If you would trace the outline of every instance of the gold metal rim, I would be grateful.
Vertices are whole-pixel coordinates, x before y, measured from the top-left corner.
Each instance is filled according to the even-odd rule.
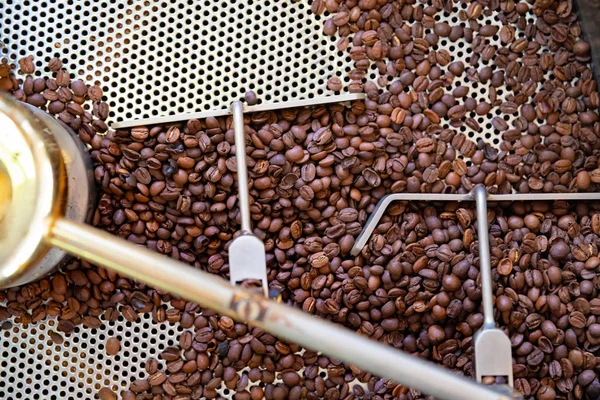
[[[27,272],[29,266],[38,262],[47,252],[49,247],[44,240],[48,232],[49,223],[61,214],[64,209],[66,187],[65,168],[60,154],[60,150],[51,133],[34,118],[32,114],[16,101],[5,94],[0,93],[0,161],[3,171],[0,177],[0,210],[2,217],[0,224],[0,287],[6,287]]]

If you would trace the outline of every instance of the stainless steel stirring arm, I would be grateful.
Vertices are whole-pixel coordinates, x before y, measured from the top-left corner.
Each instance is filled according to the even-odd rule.
[[[241,102],[234,102],[232,106],[237,172],[238,194],[238,203],[241,221],[241,235],[234,239],[229,248],[229,258],[230,282],[235,285],[246,280],[260,280],[264,297],[268,297],[268,287],[266,261],[266,257],[264,243],[252,233],[247,166],[246,159],[246,148],[243,115],[243,106]]]
[[[480,274],[484,320],[483,327],[474,335],[474,361],[476,378],[480,383],[485,376],[496,377],[507,377],[509,386],[513,388],[512,349],[510,339],[502,330],[497,328],[494,318],[492,281],[491,272],[491,263],[489,239],[489,232],[487,218],[487,192],[483,186],[477,186],[473,191],[476,204],[479,253]]]
[[[237,174],[238,190],[239,206],[241,218],[241,230],[245,233],[252,233],[251,222],[251,215],[249,207],[250,202],[249,197],[248,177],[246,155],[246,148],[243,115],[243,106],[241,102],[233,102],[232,109],[234,129],[235,151],[236,156]]]
[[[490,255],[489,240],[489,233],[487,219],[487,194],[484,187],[478,186],[473,191],[476,204],[478,240],[479,244],[478,248],[479,252],[480,267],[482,294],[482,302],[484,314],[484,327],[496,327],[493,314],[492,287]]]

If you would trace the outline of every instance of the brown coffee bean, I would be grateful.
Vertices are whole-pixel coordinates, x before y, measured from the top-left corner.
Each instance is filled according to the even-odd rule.
[[[48,63],[48,68],[53,72],[57,72],[62,69],[63,65],[62,60],[56,57],[54,58],[52,58]]]
[[[105,387],[105,388],[100,389],[97,394],[99,399],[102,400],[115,400],[117,399],[117,395],[110,389]]]
[[[141,379],[137,379],[139,380],[134,380],[130,385],[130,390],[135,393],[139,393],[147,391],[150,387],[148,381]]]
[[[327,88],[332,91],[337,92],[341,91],[342,89],[342,82],[340,78],[336,76],[333,76],[327,79]]]
[[[452,107],[448,110],[448,117],[453,120],[459,120],[463,118],[465,116],[466,112],[465,106],[461,105],[457,105]]]
[[[258,98],[255,92],[253,91],[246,91],[244,95],[244,99],[248,105],[252,106],[258,103]],[[193,132],[192,134],[196,133],[197,132]]]
[[[434,27],[434,32],[439,36],[443,37],[447,37],[450,35],[451,29],[450,25],[444,22],[440,22],[442,23],[436,23]]]
[[[84,96],[87,92],[87,87],[83,81],[78,79],[72,82],[71,83],[70,87],[73,92],[74,96]]]
[[[157,386],[161,385],[166,381],[167,377],[166,373],[164,371],[160,370],[159,370],[148,377],[148,384],[151,386]]]
[[[479,35],[486,37],[490,37],[496,35],[499,29],[499,27],[494,25],[484,25],[480,27],[479,31]]]
[[[502,275],[510,275],[513,269],[513,262],[512,260],[508,258],[504,258],[499,261],[497,267],[497,271]]]
[[[22,74],[33,74],[35,70],[34,60],[33,56],[28,56],[22,58],[18,60],[20,70]]]
[[[120,342],[117,338],[113,337],[112,337],[107,340],[106,345],[106,353],[109,355],[115,355],[119,353],[120,349]]]
[[[454,75],[459,76],[463,73],[464,69],[464,64],[461,62],[459,61],[451,63],[448,67],[448,70],[454,74]]]
[[[587,42],[583,41],[579,41],[574,44],[573,49],[574,54],[578,56],[586,56],[589,54],[590,50],[590,46]]]

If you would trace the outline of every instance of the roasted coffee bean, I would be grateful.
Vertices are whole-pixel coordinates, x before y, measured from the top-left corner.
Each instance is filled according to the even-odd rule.
[[[342,87],[342,82],[340,78],[336,76],[332,76],[334,77],[330,77],[327,81],[327,88],[332,91],[337,92],[341,91]]]
[[[23,58],[22,58],[18,61],[21,73],[24,74],[33,74],[35,70],[34,60],[33,56],[28,56]]]
[[[150,385],[147,380],[137,379],[139,380],[134,380],[130,385],[130,390],[135,393],[139,393],[144,392],[150,389]]]
[[[147,381],[150,386],[157,386],[161,385],[167,380],[167,376],[165,372],[163,371],[157,371],[148,377]]]
[[[99,399],[102,400],[116,400],[117,396],[111,389],[107,388],[103,388],[99,390],[97,394]]]
[[[502,275],[510,275],[513,269],[513,261],[509,258],[504,258],[498,262],[497,268],[498,272]]]
[[[50,337],[52,341],[56,344],[61,344],[64,342],[64,338],[59,334],[55,332],[51,331],[49,334]]]
[[[254,105],[258,103],[258,98],[255,92],[253,91],[247,91],[244,95],[244,99],[248,105]],[[191,133],[193,134],[197,133],[195,132]]]
[[[106,353],[109,355],[113,356],[119,353],[120,349],[120,342],[117,338],[113,337],[112,337],[107,340],[106,345]]]

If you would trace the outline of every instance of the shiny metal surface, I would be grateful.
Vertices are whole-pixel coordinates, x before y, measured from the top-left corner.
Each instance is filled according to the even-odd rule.
[[[4,187],[2,198],[0,228],[0,288],[13,286],[21,282],[31,280],[48,272],[53,266],[35,267],[48,252],[50,247],[42,241],[48,229],[48,221],[63,212],[66,192],[65,167],[61,158],[59,149],[52,132],[19,103],[5,94],[0,93],[0,161],[2,172],[1,180]]]
[[[2,222],[4,219],[9,206],[12,195],[12,185],[9,177],[5,167],[0,159],[0,232],[7,230],[1,227]]]
[[[484,324],[474,337],[474,359],[476,378],[480,383],[485,376],[497,376],[508,377],[508,386],[513,387],[512,347],[509,337],[502,330],[497,328],[494,318],[491,266],[487,205],[487,193],[485,187],[479,185],[472,190],[476,205],[478,241],[483,314],[484,312]]]
[[[87,148],[69,126],[52,117],[45,112],[37,108],[26,103],[20,103],[25,107],[32,112],[35,118],[43,123],[46,128],[53,136],[60,149],[60,153],[64,163],[67,176],[67,201],[65,215],[68,218],[79,222],[90,221],[93,214],[93,207],[97,198],[97,194],[96,185],[93,172],[93,164]]]
[[[244,130],[243,111],[243,106],[241,102],[234,102],[231,107],[233,116],[234,133],[237,174],[238,198],[238,205],[240,210],[241,224],[241,229],[243,233],[252,233],[249,193],[247,165],[246,158],[246,138]]]
[[[509,387],[513,387],[513,375],[511,345],[510,340],[506,334],[500,329],[496,328],[487,328],[485,327],[476,332],[473,338],[473,349],[474,355],[475,373],[477,381],[481,382],[484,376],[503,377],[507,378]]]
[[[32,113],[36,122],[42,125],[44,130],[55,140],[60,150],[59,154],[64,165],[66,174],[65,179],[66,184],[64,205],[61,215],[76,222],[91,222],[96,198],[96,191],[91,159],[84,145],[70,128],[56,120],[41,110],[25,103],[18,104]],[[67,253],[59,248],[49,248],[43,258],[28,268],[26,273],[18,279],[12,282],[11,286],[21,285],[41,278],[66,261]]]
[[[495,328],[495,324],[493,312],[493,299],[492,288],[491,267],[488,223],[487,218],[487,194],[486,189],[482,186],[477,186],[472,192],[476,204],[477,232],[480,268],[480,272],[482,295],[482,304],[484,315],[484,327],[489,328]]]
[[[268,296],[268,288],[266,258],[264,243],[252,233],[248,176],[246,157],[246,137],[244,129],[243,106],[242,102],[234,102],[231,106],[233,118],[237,173],[238,198],[241,222],[241,235],[233,240],[228,250],[229,258],[230,282],[235,285],[246,280],[260,281],[264,297]]]
[[[59,218],[52,227],[49,239],[50,243],[82,257],[93,263],[112,269],[123,275],[142,280],[148,284],[242,321],[261,328],[277,336],[354,365],[378,375],[412,387],[427,394],[450,400],[508,400],[508,396],[438,366],[375,341],[360,336],[349,330],[296,309],[275,302],[228,283],[217,276],[195,269],[149,250],[122,240],[110,234],[85,225]]]

